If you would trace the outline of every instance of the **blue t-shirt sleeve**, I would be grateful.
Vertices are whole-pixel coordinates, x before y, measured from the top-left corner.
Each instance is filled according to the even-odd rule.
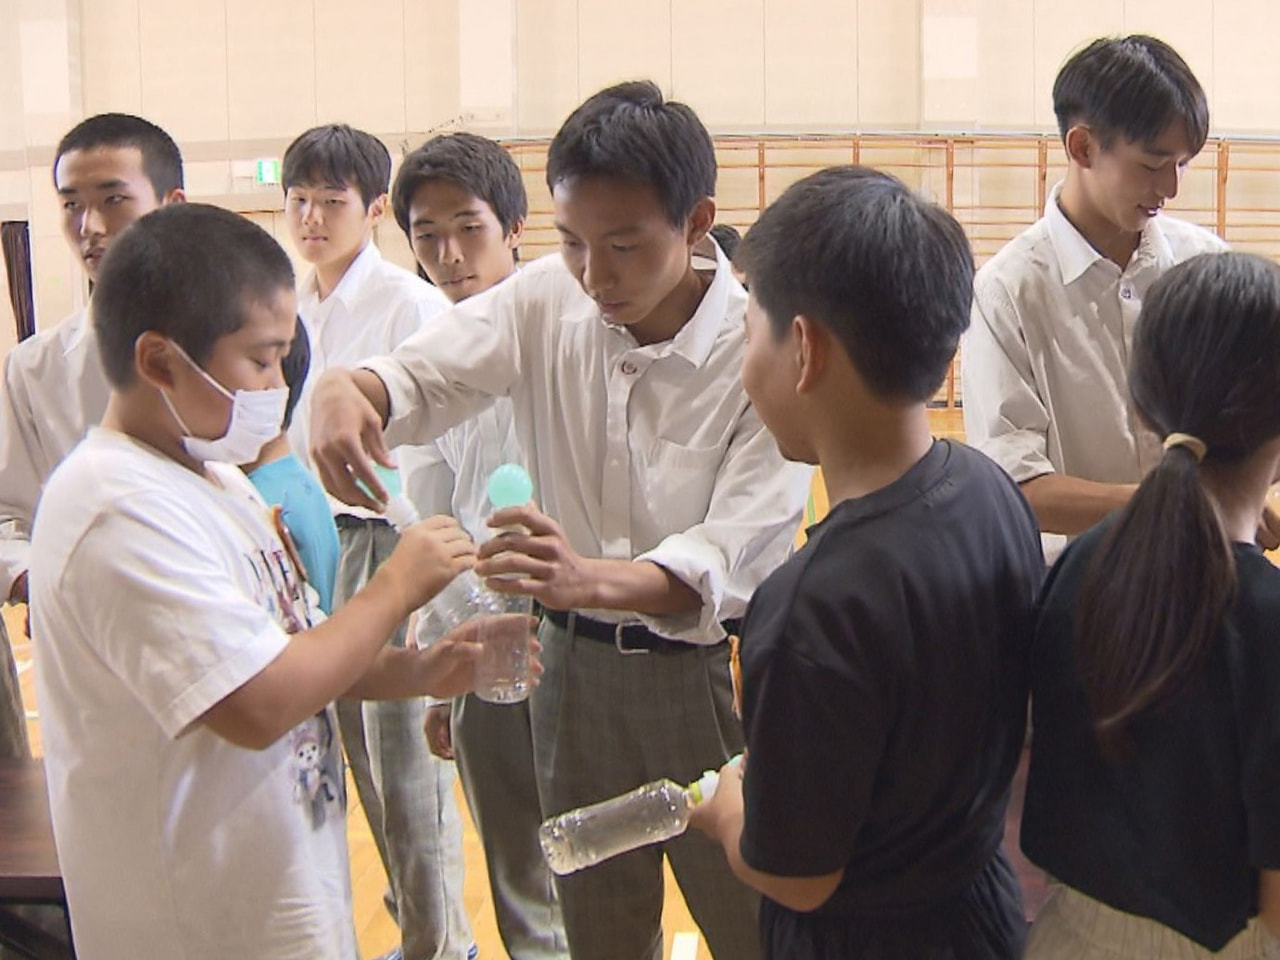
[[[337,531],[327,499],[317,478],[306,469],[293,455],[256,469],[249,477],[264,498],[271,505],[281,507],[283,521],[293,540],[309,581],[318,594],[321,608],[327,615],[332,613],[333,596],[340,550]]]

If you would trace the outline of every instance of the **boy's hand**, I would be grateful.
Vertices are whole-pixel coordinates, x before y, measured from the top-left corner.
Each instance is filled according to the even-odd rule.
[[[475,545],[453,517],[435,516],[404,529],[393,553],[375,574],[375,578],[388,582],[400,600],[406,617],[437,594],[458,575],[474,565]]]
[[[480,617],[469,621],[449,632],[428,646],[413,651],[413,669],[423,681],[416,686],[428,695],[439,698],[450,698],[467,693],[474,689],[476,664],[482,651],[479,635]],[[530,617],[530,684],[536,686],[543,669],[538,656],[542,648],[533,632],[536,628],[536,618]]]
[[[427,709],[424,725],[424,733],[430,752],[439,759],[451,761],[455,759],[451,734],[451,703],[432,704]]]
[[[491,527],[524,527],[526,532],[505,533],[488,541],[479,549],[476,573],[486,579],[486,585],[496,592],[532,595],[545,608],[560,610],[592,607],[593,583],[589,562],[575,552],[559,524],[531,504],[525,506],[508,508],[495,512],[488,522]]]
[[[711,798],[695,806],[690,815],[689,825],[723,841],[727,830],[736,829],[740,834],[743,815],[743,775],[745,754],[740,761],[729,761],[720,770],[717,788]]]
[[[380,511],[386,498],[386,491],[372,467],[371,459],[386,467],[394,467],[383,435],[382,418],[357,382],[357,375],[377,378],[369,372],[334,369],[324,373],[317,382],[312,396],[310,425],[311,459],[326,489],[344,503]],[[383,500],[376,500],[358,485],[361,480],[367,488]]]

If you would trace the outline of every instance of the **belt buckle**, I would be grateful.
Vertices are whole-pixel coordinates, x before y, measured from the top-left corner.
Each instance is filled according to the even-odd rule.
[[[649,632],[642,622],[618,622],[615,627],[615,646],[618,651],[625,656],[638,655],[646,655],[652,652],[652,648],[626,646],[624,642],[624,635],[629,628],[637,628],[645,633]]]

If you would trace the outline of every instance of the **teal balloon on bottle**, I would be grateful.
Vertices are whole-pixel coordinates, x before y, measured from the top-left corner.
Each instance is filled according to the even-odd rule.
[[[523,466],[515,463],[505,463],[495,469],[490,476],[488,483],[488,497],[496,511],[504,508],[526,505],[533,498],[533,484],[530,476]]]

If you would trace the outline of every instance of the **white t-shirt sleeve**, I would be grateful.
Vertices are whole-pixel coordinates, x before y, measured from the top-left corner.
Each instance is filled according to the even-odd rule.
[[[68,606],[76,612],[82,637],[170,737],[176,737],[211,708],[255,676],[282,652],[289,638],[269,610],[247,593],[228,566],[228,555],[202,528],[188,505],[155,494],[117,500],[118,509],[101,516],[85,533],[67,559],[56,589],[73,593]],[[246,556],[238,559],[253,569],[264,559]]]

